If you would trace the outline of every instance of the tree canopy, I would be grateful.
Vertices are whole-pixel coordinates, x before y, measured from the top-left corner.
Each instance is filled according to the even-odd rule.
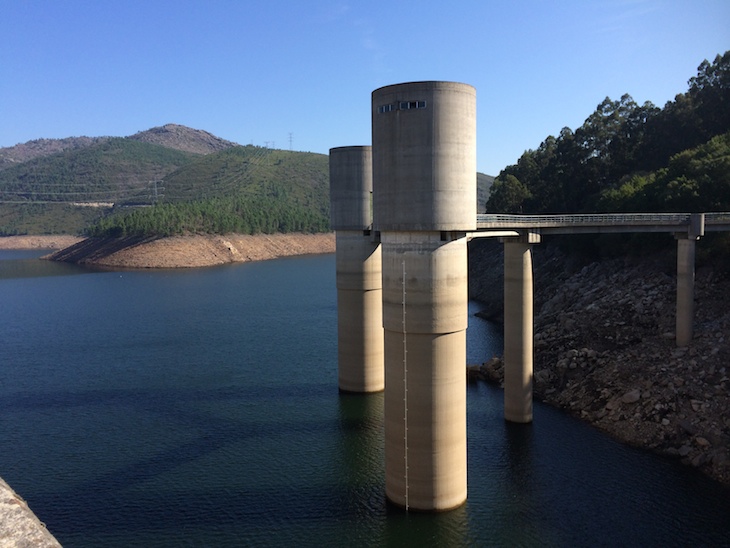
[[[690,79],[688,92],[678,95],[661,109],[649,102],[639,105],[626,93],[618,101],[606,97],[576,131],[564,127],[558,136],[548,136],[537,149],[526,151],[514,165],[507,166],[495,180],[486,210],[492,212],[531,213],[558,213],[606,211],[730,210],[730,151],[728,143],[730,127],[730,50],[710,63],[705,60],[699,65],[697,76]]]

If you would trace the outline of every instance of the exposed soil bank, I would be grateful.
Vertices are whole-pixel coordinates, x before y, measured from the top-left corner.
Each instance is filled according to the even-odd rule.
[[[649,257],[605,260],[584,265],[562,254],[557,248],[543,244],[535,246],[534,391],[536,398],[563,409],[628,444],[674,457],[730,487],[730,277],[703,267],[696,272],[694,338],[687,348],[677,348],[675,341],[676,257],[669,252]],[[489,317],[501,318],[502,284],[501,243],[470,248],[470,282],[472,295],[483,300]],[[470,377],[503,383],[503,365],[499,356],[484,364],[469,367]]]
[[[47,257],[53,260],[113,268],[185,268],[210,266],[231,263],[265,260],[294,255],[332,253],[335,249],[334,233],[318,234],[292,234],[250,235],[233,234],[221,235],[194,235],[165,238],[137,238],[107,239],[99,238],[79,239]],[[48,247],[49,240],[43,245],[26,245],[25,247]]]
[[[0,249],[61,249],[76,244],[84,238],[68,235],[27,235],[25,236],[12,236],[0,237]]]

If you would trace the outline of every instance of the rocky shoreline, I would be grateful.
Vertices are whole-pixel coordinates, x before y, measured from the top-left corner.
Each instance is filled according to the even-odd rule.
[[[27,502],[14,491],[4,480],[0,477],[0,546],[7,547],[61,548],[60,544],[28,506]]]
[[[535,328],[534,397],[587,421],[624,443],[676,458],[730,487],[730,277],[700,267],[696,274],[696,307],[694,337],[688,348],[677,348],[674,340],[676,283],[675,258],[669,252],[639,259],[612,259],[583,265],[563,255],[554,245],[535,248]],[[472,295],[485,303],[486,316],[501,317],[501,245],[497,243],[470,250],[470,282]],[[503,365],[500,356],[481,364],[469,366],[469,378],[503,383]]]

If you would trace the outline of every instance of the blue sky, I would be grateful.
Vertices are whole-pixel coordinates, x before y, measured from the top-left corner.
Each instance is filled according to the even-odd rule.
[[[494,175],[562,127],[578,128],[606,96],[616,99],[628,92],[639,104],[649,100],[659,107],[685,91],[700,62],[730,49],[730,0],[455,0],[451,2],[338,0],[2,0],[0,12],[0,148],[38,138],[111,135],[124,136],[167,123],[187,125],[239,143],[325,153],[332,147],[370,144],[370,93],[383,85],[420,80],[449,80],[472,84],[477,90],[478,171]]]

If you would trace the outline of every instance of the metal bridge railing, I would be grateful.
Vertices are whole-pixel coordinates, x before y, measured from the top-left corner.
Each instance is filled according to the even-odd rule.
[[[691,213],[608,213],[606,214],[577,214],[543,215],[491,214],[477,214],[477,223],[479,227],[488,228],[524,228],[598,226],[629,226],[644,225],[685,226],[690,224]],[[730,223],[730,212],[718,212],[716,213],[705,213],[705,224],[725,224]]]
[[[718,212],[716,213],[705,213],[705,224],[726,224],[730,223],[730,212]]]

